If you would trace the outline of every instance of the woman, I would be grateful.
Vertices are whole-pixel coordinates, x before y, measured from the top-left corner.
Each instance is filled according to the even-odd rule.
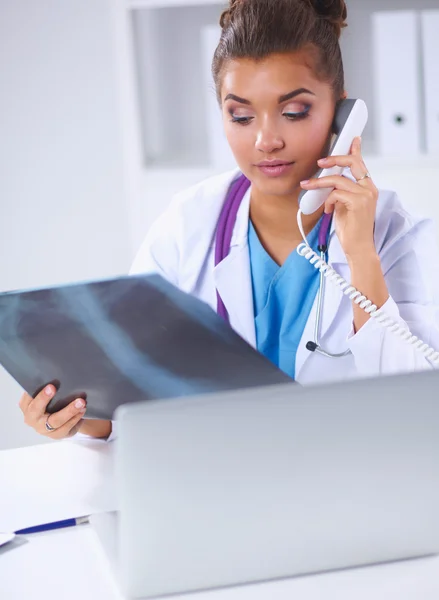
[[[439,348],[439,332],[436,316],[436,302],[428,282],[433,279],[425,257],[435,252],[432,222],[411,217],[402,207],[395,193],[376,189],[362,158],[360,139],[354,140],[349,156],[325,158],[331,145],[333,119],[338,102],[346,96],[339,39],[347,14],[344,0],[231,0],[229,9],[221,15],[222,35],[213,60],[212,69],[224,123],[225,132],[239,169],[207,180],[176,196],[165,214],[152,226],[134,262],[132,273],[157,271],[178,287],[217,308],[218,293],[232,327],[301,384],[430,368],[431,363],[412,347],[381,326],[331,284],[326,285],[319,341],[326,352],[344,354],[336,360],[308,349],[306,342],[313,339],[319,272],[295,251],[302,240],[296,220],[299,193],[304,189],[334,188],[324,206],[302,220],[309,242],[315,249],[323,212],[334,214],[327,258],[337,271],[387,314],[434,348]],[[34,401],[25,393],[20,402],[27,423],[43,434],[59,439],[80,432],[96,437],[109,437],[112,426],[111,422],[81,420],[86,408],[81,400],[50,416],[44,410],[54,391],[49,389],[48,395],[43,391]],[[232,183],[243,173],[250,184],[238,210],[227,255],[215,266],[215,237],[219,216]],[[343,175],[316,179],[312,177],[320,167],[343,166]]]

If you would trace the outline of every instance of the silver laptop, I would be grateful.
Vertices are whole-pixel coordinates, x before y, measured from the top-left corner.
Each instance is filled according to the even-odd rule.
[[[398,377],[387,377],[307,388],[288,384],[187,398],[125,405],[118,409],[119,437],[115,442],[117,483],[120,496],[119,514],[94,523],[116,561],[117,575],[125,595],[137,598],[193,591],[433,554],[439,552],[439,372],[426,372]]]

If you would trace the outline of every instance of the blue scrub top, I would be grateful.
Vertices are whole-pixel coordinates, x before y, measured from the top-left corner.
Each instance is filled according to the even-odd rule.
[[[249,221],[249,230],[248,234],[257,348],[260,352],[291,377],[295,379],[295,364],[297,350],[319,286],[319,271],[313,266],[294,249],[281,267],[278,265],[265,250],[260,241],[251,221]],[[320,220],[307,237],[309,245],[317,252]]]

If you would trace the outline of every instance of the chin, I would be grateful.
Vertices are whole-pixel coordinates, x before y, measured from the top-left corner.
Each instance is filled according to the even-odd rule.
[[[301,191],[300,183],[295,176],[294,178],[288,177],[268,177],[259,175],[252,179],[252,183],[259,189],[261,193],[268,195],[279,196],[291,195]]]

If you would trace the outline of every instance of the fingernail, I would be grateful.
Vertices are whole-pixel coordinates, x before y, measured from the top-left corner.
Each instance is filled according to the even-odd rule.
[[[300,185],[305,185],[309,183],[310,180],[304,180],[300,182],[302,184]]]
[[[77,399],[75,402],[75,407],[78,408],[78,409],[83,407],[84,405],[84,401],[80,399]]]
[[[322,158],[317,161],[319,163],[324,163],[328,162],[328,158]]]
[[[45,389],[45,393],[47,396],[51,396],[53,392],[51,386],[47,386]]]

